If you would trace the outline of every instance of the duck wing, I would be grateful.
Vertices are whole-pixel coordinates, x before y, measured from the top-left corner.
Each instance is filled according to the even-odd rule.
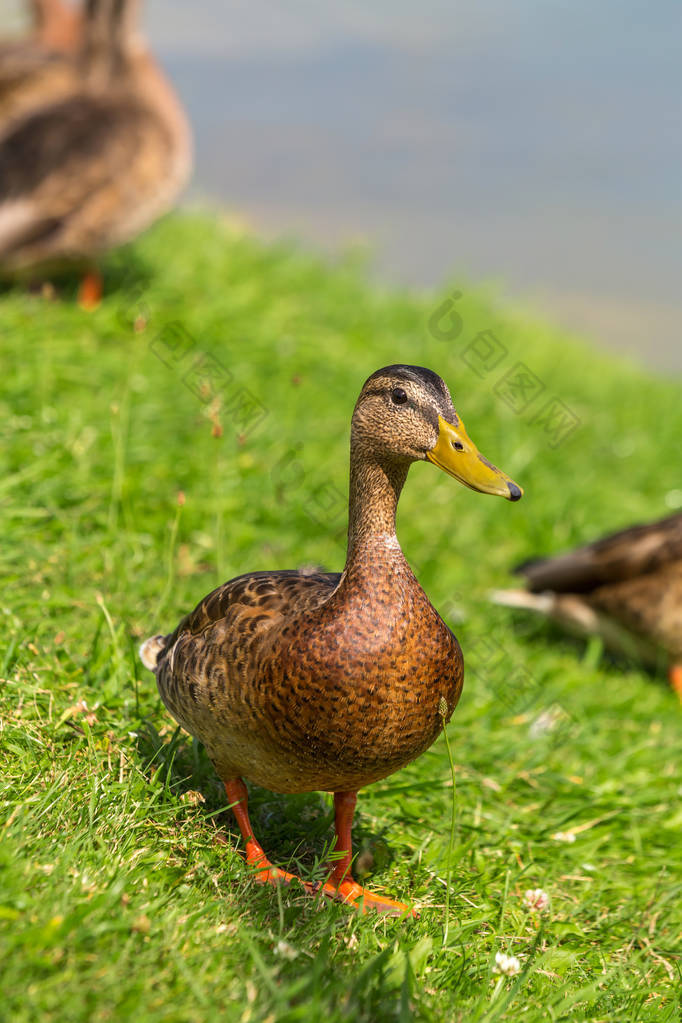
[[[246,643],[249,637],[281,623],[283,619],[293,617],[317,607],[331,595],[341,579],[341,573],[304,572],[297,570],[280,570],[249,573],[235,578],[223,584],[206,596],[179,624],[174,632],[164,637],[156,637],[158,651],[154,670],[161,671],[180,639],[191,644],[193,653],[200,657],[202,652],[216,651],[216,644],[220,645],[220,638],[231,638],[231,643]],[[234,651],[225,650],[226,656]]]
[[[141,648],[142,661],[155,672],[161,698],[178,722],[204,744],[221,777],[228,778],[244,773],[256,781],[259,771],[277,778],[278,766],[270,763],[268,751],[273,742],[270,717],[266,710],[270,703],[268,661],[273,639],[286,633],[287,621],[318,606],[331,595],[341,578],[339,574],[303,573],[296,571],[253,572],[229,581],[204,598],[171,635],[152,637]]]
[[[328,597],[338,584],[341,573],[304,572],[299,570],[280,570],[249,573],[235,578],[223,584],[203,599],[192,612],[184,618],[175,633],[186,632],[196,635],[235,612],[236,608],[257,610],[263,614],[278,618],[296,615],[319,606]]]
[[[609,535],[593,543],[557,557],[534,559],[517,566],[515,572],[525,577],[531,592],[553,591],[559,593],[589,593],[604,585],[636,578],[654,572],[682,559],[682,514],[678,513],[655,522],[633,526]]]

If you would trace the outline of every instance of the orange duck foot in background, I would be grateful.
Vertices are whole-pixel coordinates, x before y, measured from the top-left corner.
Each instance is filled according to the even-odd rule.
[[[80,284],[78,294],[78,303],[81,308],[88,311],[92,311],[98,307],[101,301],[103,289],[103,284],[102,277],[98,270],[90,270],[83,277]]]
[[[241,777],[224,782],[225,790],[246,846],[246,862],[256,868],[255,877],[258,882],[274,884],[298,880],[310,894],[321,893],[327,897],[354,906],[364,913],[371,909],[381,913],[398,916],[417,914],[406,904],[372,894],[354,881],[350,875],[351,853],[351,829],[357,794],[353,792],[340,792],[334,794],[335,809],[336,849],[344,855],[335,863],[328,882],[322,885],[315,885],[304,881],[296,875],[273,866],[254,836],[248,813],[248,795],[246,787]]]
[[[682,703],[682,664],[672,664],[669,669],[669,680],[672,687],[676,693],[681,703]]]

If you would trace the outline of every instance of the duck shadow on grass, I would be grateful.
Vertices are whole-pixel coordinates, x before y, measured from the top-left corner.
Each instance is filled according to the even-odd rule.
[[[131,306],[137,306],[143,299],[144,293],[152,285],[156,270],[130,245],[117,250],[99,261],[98,266],[102,277],[104,298],[116,295],[123,301],[129,296]],[[88,268],[85,264],[61,268],[55,272],[45,270],[33,276],[27,273],[16,279],[9,277],[0,277],[0,297],[15,294],[32,294],[45,300],[76,304],[83,275]],[[135,317],[131,315],[131,323]]]
[[[280,794],[249,784],[249,813],[255,834],[272,864],[300,875],[307,881],[325,881],[328,874],[328,856],[334,842],[334,810],[331,798],[323,793]],[[178,726],[169,738],[160,734],[147,719],[137,727],[137,749],[145,774],[152,775],[181,800],[200,803],[205,826],[213,831],[215,841],[243,854],[244,844],[221,783],[201,744],[187,735]],[[372,830],[364,823],[361,808],[355,817],[353,828],[354,876],[364,883],[376,872],[377,879],[395,857],[383,831]]]
[[[588,664],[614,674],[633,672],[643,674],[655,684],[659,684],[664,688],[668,688],[667,677],[668,662],[662,652],[656,663],[649,663],[624,651],[618,652],[606,646],[600,637],[572,635],[550,620],[545,619],[533,620],[522,614],[516,614],[512,611],[513,631],[520,641],[532,648],[535,643],[553,647],[572,655],[578,664]]]

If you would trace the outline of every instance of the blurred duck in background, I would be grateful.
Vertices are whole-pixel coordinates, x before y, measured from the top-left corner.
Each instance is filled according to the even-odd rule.
[[[44,102],[0,126],[0,274],[34,282],[68,269],[84,272],[78,300],[87,309],[100,303],[102,283],[96,260],[108,250],[132,239],[173,206],[191,171],[191,137],[188,122],[175,93],[137,33],[139,6],[137,0],[87,0],[83,9],[81,35],[69,60],[75,77],[73,87],[55,101],[45,96]]]
[[[46,102],[54,102],[73,90],[78,80],[77,69],[73,59],[82,42],[82,24],[81,8],[57,0],[34,0],[30,3],[31,27],[28,35],[19,39],[0,42],[0,129],[5,131],[10,120]]]
[[[634,526],[606,536],[595,542],[562,555],[528,561],[514,570],[525,578],[528,590],[496,591],[492,597],[497,603],[530,610],[546,616],[571,632],[583,636],[598,635],[608,649],[636,659],[653,668],[660,666],[662,659],[667,665],[671,684],[682,701],[682,512],[652,523]]]

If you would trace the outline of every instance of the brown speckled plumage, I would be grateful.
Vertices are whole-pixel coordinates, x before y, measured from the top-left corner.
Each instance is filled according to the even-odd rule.
[[[161,695],[176,719],[203,742],[222,779],[242,775],[261,785],[282,792],[358,789],[393,772],[429,748],[442,727],[438,703],[444,698],[450,718],[461,692],[463,669],[459,644],[431,605],[404,558],[395,535],[395,509],[410,464],[401,458],[379,461],[363,436],[351,453],[349,549],[344,576],[267,571],[240,577],[219,587],[179,624],[158,660],[157,677]],[[449,396],[433,393],[432,402],[438,400],[453,417]],[[437,433],[437,416],[431,414],[423,429]]]
[[[319,789],[337,792],[337,830],[344,847],[351,844],[346,802],[360,788],[401,768],[431,745],[454,710],[462,690],[463,666],[459,643],[432,606],[404,558],[395,534],[396,506],[411,462],[427,459],[439,436],[439,417],[460,424],[446,387],[437,375],[418,367],[390,366],[370,376],[361,393],[352,418],[348,552],[342,575],[291,571],[258,572],[232,579],[209,595],[167,637],[155,637],[142,647],[143,661],[155,670],[161,696],[174,717],[203,743],[229,793],[246,803],[234,780],[243,777],[277,792],[298,792]],[[496,487],[504,474],[492,469]],[[239,823],[247,840],[251,825]]]
[[[136,3],[132,0],[88,0],[78,53],[67,62],[57,58],[55,67],[67,66],[68,85],[61,90],[48,89],[42,103],[6,123],[0,139],[0,270],[7,275],[48,273],[65,265],[86,266],[108,249],[131,239],[171,206],[187,179],[191,164],[191,145],[187,120],[167,80],[135,33]]]

